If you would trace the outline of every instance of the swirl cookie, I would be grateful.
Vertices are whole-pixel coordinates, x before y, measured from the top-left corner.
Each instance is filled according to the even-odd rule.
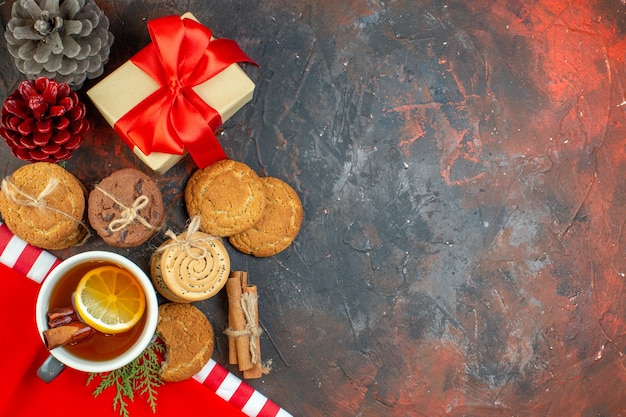
[[[271,177],[260,178],[263,184],[266,203],[264,213],[260,220],[249,229],[229,237],[229,242],[239,251],[259,257],[266,257],[274,255],[288,248],[299,232],[303,218],[303,210],[301,202],[295,190],[282,180]]]
[[[89,223],[96,232],[107,244],[117,247],[135,247],[141,245],[156,233],[163,224],[165,216],[163,200],[161,192],[157,182],[139,170],[131,168],[125,168],[117,171],[105,178],[90,192],[88,202],[88,215]]]
[[[215,236],[226,237],[243,231],[251,227],[261,218],[265,205],[263,186],[257,174],[249,167],[243,163],[231,160],[221,160],[203,169],[197,170],[190,178],[185,188],[185,200],[189,217],[197,215],[201,216],[201,231]]]
[[[85,188],[79,180],[59,165],[45,162],[38,162],[22,166],[17,169],[10,178],[5,178],[2,182],[2,189],[0,193],[0,213],[5,223],[12,233],[34,246],[50,250],[58,250],[68,248],[81,242],[87,235],[87,228],[83,222],[85,207]]]
[[[165,359],[161,366],[160,375],[164,381],[173,382],[180,381],[190,378],[201,370],[211,357],[214,350],[214,333],[212,325],[204,314],[196,307],[190,304],[168,303],[160,306],[157,327],[156,331],[164,342],[167,348]]]
[[[164,242],[154,253],[151,259],[150,274],[155,288],[165,297],[171,301],[182,303],[187,303],[203,300],[211,297],[218,293],[225,285],[230,273],[230,259],[226,249],[220,239],[201,232],[196,231],[189,236],[185,233],[178,235],[176,240],[171,239]]]

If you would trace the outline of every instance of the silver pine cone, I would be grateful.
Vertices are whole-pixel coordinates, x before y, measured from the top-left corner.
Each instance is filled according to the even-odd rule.
[[[13,57],[18,70],[31,79],[42,77],[50,78],[62,83],[66,83],[75,89],[79,89],[86,79],[93,79],[103,74],[104,64],[108,61],[110,49],[114,39],[113,34],[109,32],[109,20],[102,10],[91,0],[17,0],[13,3],[11,15],[5,33],[8,49]]]

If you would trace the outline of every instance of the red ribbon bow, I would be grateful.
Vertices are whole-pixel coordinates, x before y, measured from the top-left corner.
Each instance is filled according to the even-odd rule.
[[[132,62],[159,84],[159,88],[133,108],[115,123],[115,129],[131,142],[130,146],[136,146],[147,155],[154,152],[182,155],[186,149],[200,169],[214,162],[227,158],[214,133],[222,124],[221,116],[217,111],[204,102],[192,88],[204,82],[236,62],[246,62],[256,65],[239,47],[234,41],[227,39],[211,39],[212,31],[192,19],[182,19],[178,16],[169,16],[148,21],[148,29],[153,42],[131,58]]]

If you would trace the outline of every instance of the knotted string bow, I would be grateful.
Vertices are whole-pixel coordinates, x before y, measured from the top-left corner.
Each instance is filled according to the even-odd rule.
[[[209,250],[208,246],[210,242],[220,238],[201,232],[198,234],[201,222],[201,217],[196,215],[192,217],[186,231],[177,236],[172,230],[167,230],[165,234],[170,240],[163,244],[157,249],[157,252],[164,252],[169,249],[174,248],[179,248],[191,257],[197,259],[201,259],[207,257]],[[193,248],[197,250],[196,252],[189,250]]]
[[[121,208],[120,217],[114,219],[107,225],[110,232],[115,233],[120,231],[131,225],[135,221],[137,221],[145,227],[149,229],[155,229],[155,227],[147,220],[139,214],[140,210],[146,207],[150,203],[150,199],[146,195],[141,195],[129,206],[126,205],[104,189],[96,185],[95,189],[111,200]]]
[[[155,152],[182,155],[186,149],[200,169],[226,156],[213,132],[222,124],[221,115],[206,103],[192,88],[206,81],[236,62],[246,62],[256,65],[239,47],[234,41],[227,39],[211,39],[212,33],[208,28],[191,19],[170,16],[152,20],[147,23],[152,43],[131,58],[133,63],[158,83],[159,88],[132,109],[116,122],[115,129],[121,137],[126,137],[146,155]]]

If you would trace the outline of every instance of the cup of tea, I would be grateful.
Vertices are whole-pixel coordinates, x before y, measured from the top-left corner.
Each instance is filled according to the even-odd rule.
[[[51,355],[38,371],[39,376],[46,381],[52,380],[65,366],[81,371],[94,373],[111,371],[122,367],[140,355],[150,343],[155,334],[158,315],[158,303],[156,293],[151,281],[141,268],[127,258],[114,252],[102,251],[88,251],[70,257],[63,261],[50,272],[41,286],[36,303],[36,319],[37,327],[43,343],[47,345]],[[120,268],[131,275],[139,285],[145,298],[145,304],[139,321],[127,330],[108,333],[95,330],[75,314],[74,295],[81,280],[89,271],[93,271],[98,268],[112,270]],[[60,323],[59,326],[75,326],[88,329],[91,333],[81,340],[71,341],[57,347],[50,348],[48,338],[43,336],[45,331],[57,326],[50,324],[50,312],[64,311],[66,309],[73,314],[67,319],[72,324]],[[63,328],[64,331],[72,331],[75,329]],[[57,334],[64,334],[59,330]]]

